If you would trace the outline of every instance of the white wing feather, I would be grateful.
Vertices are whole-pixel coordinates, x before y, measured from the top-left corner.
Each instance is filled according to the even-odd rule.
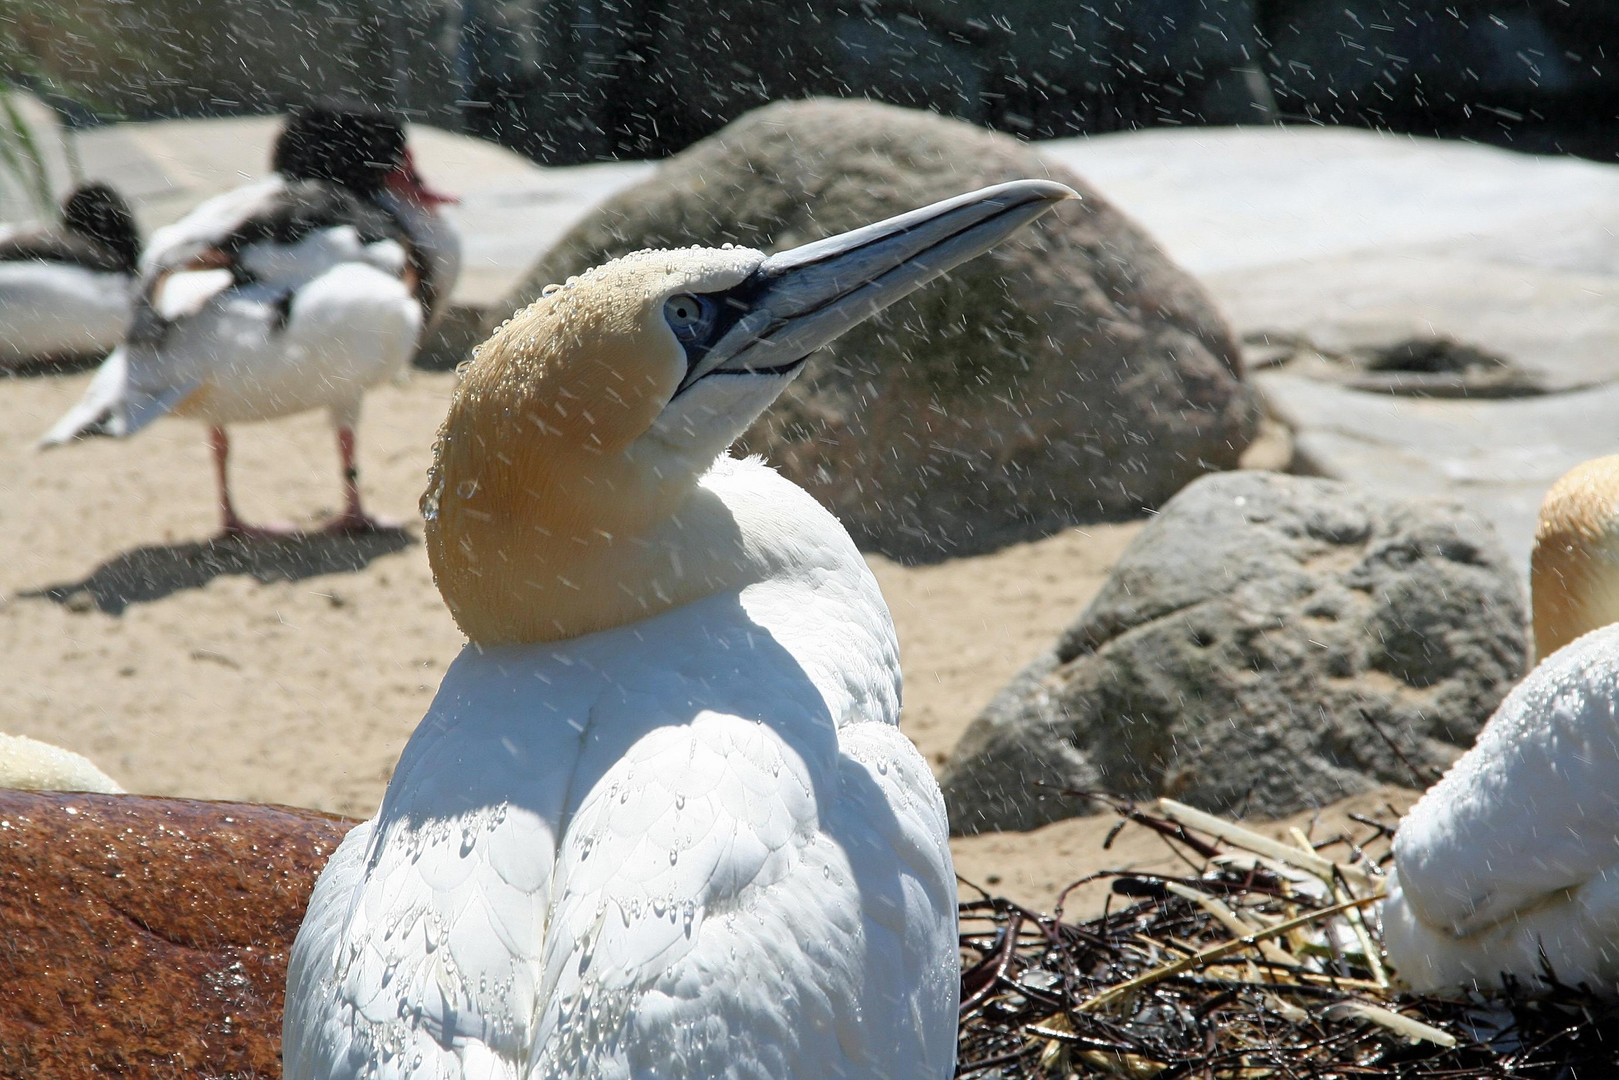
[[[1508,695],[1485,726],[1475,744],[1417,804],[1402,823],[1394,849],[1406,899],[1424,921],[1462,936],[1503,920],[1547,896],[1584,883],[1619,860],[1619,707],[1619,626],[1586,635],[1548,658]]]
[[[1394,845],[1397,874],[1383,912],[1390,958],[1418,986],[1497,979],[1503,970],[1530,979],[1541,972],[1543,954],[1564,980],[1588,977],[1611,983],[1619,973],[1619,958],[1609,944],[1619,927],[1619,671],[1619,625],[1585,635],[1547,658],[1502,702],[1472,747],[1402,820]]]
[[[184,267],[198,256],[216,245],[250,219],[271,209],[286,187],[286,181],[276,173],[263,179],[244,185],[204,201],[178,221],[155,231],[142,253],[139,266],[142,282],[147,283],[167,273]]]
[[[344,226],[311,234],[298,244],[275,252],[272,245],[256,245],[247,251],[274,280],[235,284],[229,270],[175,271],[153,285],[152,314],[169,323],[156,341],[133,340],[111,352],[83,398],[42,438],[40,446],[56,445],[87,434],[133,435],[205,386],[211,390],[209,421],[219,423],[272,418],[318,407],[356,408],[362,392],[407,363],[422,324],[422,311],[398,276],[405,261],[401,247],[391,240],[361,246],[352,228]]]

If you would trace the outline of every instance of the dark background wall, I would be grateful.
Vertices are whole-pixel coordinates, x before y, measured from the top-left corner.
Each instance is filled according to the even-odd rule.
[[[766,100],[815,94],[862,96],[933,109],[1018,134],[1045,137],[1163,125],[1263,122],[1343,123],[1614,158],[1619,137],[1619,5],[1601,0],[971,0],[766,0],[713,4],[664,0],[240,0],[0,0],[0,32],[13,35],[0,60],[15,78],[44,89],[80,120],[275,111],[306,98],[343,92],[404,108],[418,118],[488,136],[548,163],[668,155]]]

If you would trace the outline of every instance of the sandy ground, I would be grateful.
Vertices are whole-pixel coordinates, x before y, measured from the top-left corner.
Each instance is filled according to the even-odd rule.
[[[8,690],[0,730],[42,738],[85,754],[134,792],[289,803],[366,817],[375,809],[400,750],[463,641],[431,583],[414,508],[453,376],[418,373],[371,393],[360,432],[363,487],[372,510],[408,521],[403,533],[361,541],[305,541],[223,554],[204,545],[216,526],[213,482],[201,427],[184,421],[161,422],[127,443],[99,440],[38,455],[31,442],[84,391],[89,375],[5,379],[0,385],[6,471],[0,481],[0,648]],[[1115,525],[1077,529],[987,556],[921,568],[871,559],[899,628],[906,685],[905,728],[936,767],[981,706],[1081,611],[1139,527]],[[339,495],[335,447],[324,416],[312,415],[234,430],[233,467],[238,506],[250,520],[313,523],[336,508]],[[958,841],[963,874],[1033,905],[1048,906],[1060,885],[1102,865],[1142,869],[1165,856],[1153,838],[1125,835],[1105,857],[1099,849],[1111,820],[1091,817],[1036,832]]]

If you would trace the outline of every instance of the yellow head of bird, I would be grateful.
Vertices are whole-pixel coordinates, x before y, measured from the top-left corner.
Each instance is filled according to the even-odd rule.
[[[561,639],[633,621],[724,587],[724,574],[686,574],[680,546],[710,542],[727,531],[711,520],[724,506],[694,507],[699,478],[802,368],[811,351],[1075,194],[1050,181],[1025,180],[988,188],[775,255],[737,247],[638,252],[597,267],[544,295],[498,330],[467,365],[440,431],[423,506],[428,553],[440,591],[464,631],[480,645]],[[723,563],[723,555],[707,548],[689,553]]]
[[[1531,561],[1531,602],[1537,659],[1542,659],[1590,631],[1619,620],[1619,454],[1586,461],[1568,472],[1550,488],[1540,509]]]

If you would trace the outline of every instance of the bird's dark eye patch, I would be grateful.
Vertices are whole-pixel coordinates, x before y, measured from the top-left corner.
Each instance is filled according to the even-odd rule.
[[[664,313],[666,321],[683,345],[691,345],[703,342],[714,329],[718,314],[718,306],[712,298],[693,294],[675,294],[667,299],[664,306]]]

